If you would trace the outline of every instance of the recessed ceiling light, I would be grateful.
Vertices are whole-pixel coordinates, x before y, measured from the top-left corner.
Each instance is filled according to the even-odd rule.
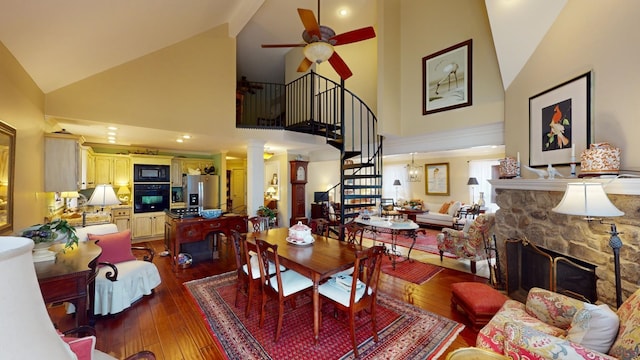
[[[182,138],[178,138],[176,141],[179,143],[183,143],[183,139]]]
[[[185,139],[189,139],[192,137],[189,135],[183,135],[182,137]]]
[[[115,141],[116,137],[114,136],[108,136],[108,139],[111,140]]]
[[[343,8],[338,11],[338,14],[343,17],[347,16],[349,14],[349,10],[347,8]]]
[[[113,144],[116,143],[115,139],[111,140],[108,141],[108,142]]]
[[[108,129],[109,130],[117,130],[118,128],[113,126],[109,126]]]
[[[111,136],[115,136],[116,134],[116,132],[108,132],[107,135]]]

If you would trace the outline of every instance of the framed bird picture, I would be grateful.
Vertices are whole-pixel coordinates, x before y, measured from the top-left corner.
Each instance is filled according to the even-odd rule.
[[[589,147],[592,141],[592,107],[591,103],[592,93],[592,73],[588,72],[529,98],[530,153],[529,160],[529,166],[564,165],[579,161],[580,153]]]

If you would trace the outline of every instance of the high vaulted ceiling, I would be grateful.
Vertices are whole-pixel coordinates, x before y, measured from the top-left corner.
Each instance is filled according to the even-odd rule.
[[[237,38],[237,73],[255,81],[281,82],[284,71],[284,53],[289,49],[261,49],[260,43],[301,43],[302,26],[295,9],[299,7],[317,10],[317,0],[191,0],[181,1],[159,0],[54,0],[1,0],[0,5],[0,40],[9,49],[44,93],[52,91],[173,44],[225,23],[229,23],[229,36]],[[516,75],[566,2],[554,0],[486,0],[487,8],[505,88]],[[329,24],[337,33],[376,24],[376,0],[322,0],[320,22]],[[156,142],[159,134],[134,127],[123,127],[127,137],[151,148],[166,148],[165,144]],[[76,121],[67,125],[70,131],[92,138],[95,124]],[[340,9],[347,9],[347,16],[337,14]]]

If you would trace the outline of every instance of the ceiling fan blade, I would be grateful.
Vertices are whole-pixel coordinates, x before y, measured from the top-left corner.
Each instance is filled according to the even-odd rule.
[[[332,41],[336,41],[335,45],[342,45],[356,42],[373,38],[376,36],[375,32],[373,27],[366,27],[339,34],[328,40]]]
[[[307,45],[308,44],[262,44],[261,47],[264,48],[274,48],[293,47],[303,47]]]
[[[297,72],[305,72],[309,69],[312,64],[312,61],[311,61],[305,57],[304,57],[299,66],[297,70]]]
[[[332,55],[328,60],[334,69],[338,74],[342,80],[345,80],[352,76],[352,72],[342,58],[334,51]]]
[[[315,35],[320,39],[320,28],[315,16],[312,10],[298,8],[298,12],[302,22],[305,29],[311,36]]]

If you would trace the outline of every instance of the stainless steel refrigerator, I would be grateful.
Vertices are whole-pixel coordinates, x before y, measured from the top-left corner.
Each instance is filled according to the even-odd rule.
[[[184,175],[183,180],[183,195],[187,204],[187,207],[198,207],[200,210],[205,209],[217,209],[221,208],[219,192],[219,175]]]

